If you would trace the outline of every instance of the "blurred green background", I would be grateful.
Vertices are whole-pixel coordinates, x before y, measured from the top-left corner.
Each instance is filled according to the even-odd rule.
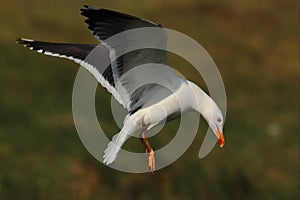
[[[92,1],[54,0],[50,1],[32,0],[2,0],[0,8],[0,181],[0,199],[168,199],[299,199],[299,1],[295,0],[246,1],[240,0],[217,1],[183,0],[128,0]],[[89,32],[78,10],[85,4],[117,10],[157,22],[166,27],[185,33],[199,42],[210,54],[218,66],[224,81],[228,97],[228,108],[225,128],[226,144],[223,149],[216,148],[204,159],[198,159],[198,152],[207,126],[202,120],[196,139],[186,153],[173,164],[153,174],[129,174],[116,171],[101,164],[89,154],[79,139],[73,122],[71,102],[73,82],[78,70],[77,65],[69,61],[43,56],[15,44],[15,38],[20,37],[59,42],[92,43],[97,42]],[[99,86],[97,93],[97,110],[100,122],[110,135],[119,131],[113,119],[110,110],[110,95]],[[149,140],[153,144],[175,133],[178,125],[178,120],[169,124],[157,137]],[[181,67],[180,71],[188,78],[204,86],[201,78],[190,68]],[[176,66],[182,65],[182,60],[174,58],[170,61]],[[138,151],[143,150],[140,144],[133,139],[129,144],[136,144]]]

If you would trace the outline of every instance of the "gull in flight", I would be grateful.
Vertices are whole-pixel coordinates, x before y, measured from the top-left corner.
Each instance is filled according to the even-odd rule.
[[[120,56],[116,56],[123,50],[141,40],[164,46],[167,42],[167,37],[163,27],[161,25],[133,16],[102,8],[98,9],[87,6],[80,10],[82,15],[87,18],[85,21],[92,33],[100,42],[99,44],[73,44],[44,42],[21,38],[17,39],[17,43],[43,54],[53,56],[70,59],[79,64],[91,73],[103,87],[105,87],[114,97],[128,112],[120,132],[114,135],[104,151],[103,162],[108,165],[112,163],[116,158],[123,144],[134,134],[139,134],[139,138],[145,149],[147,156],[148,167],[151,171],[155,171],[155,159],[154,152],[147,138],[147,131],[165,122],[176,118],[187,112],[196,111],[202,115],[218,139],[219,146],[222,148],[225,142],[223,132],[224,119],[220,109],[210,96],[194,83],[185,79],[177,73],[171,68],[164,70],[163,66],[168,66],[166,50],[146,48],[128,52]],[[141,28],[155,28],[161,30],[158,34],[146,34],[141,37],[134,37],[125,31],[136,29]],[[125,32],[125,37],[121,40],[109,40],[115,35],[122,33]],[[144,66],[143,70],[134,70],[137,66]],[[142,84],[143,80],[147,80],[147,84]]]

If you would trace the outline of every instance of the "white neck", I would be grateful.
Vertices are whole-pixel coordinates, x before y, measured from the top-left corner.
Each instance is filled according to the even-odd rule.
[[[192,82],[189,81],[189,84],[193,90],[193,93],[195,97],[195,102],[193,102],[193,110],[194,110],[202,115],[207,122],[210,127],[214,130],[217,127],[211,126],[213,125],[212,123],[216,115],[221,112],[217,105],[216,104],[212,99],[212,98],[205,93],[202,89]]]

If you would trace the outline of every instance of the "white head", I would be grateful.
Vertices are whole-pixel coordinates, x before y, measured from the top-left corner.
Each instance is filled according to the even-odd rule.
[[[220,147],[223,147],[225,143],[225,141],[223,133],[224,119],[222,113],[219,108],[213,100],[211,100],[210,106],[206,107],[208,108],[203,110],[205,111],[201,113],[206,120],[210,127],[218,138],[218,143]]]
[[[193,103],[193,106],[194,110],[201,114],[207,122],[209,126],[213,131],[217,137],[218,139],[218,143],[220,147],[223,147],[225,143],[224,135],[223,134],[224,118],[222,113],[216,103],[200,88],[195,84],[191,82],[189,82],[193,90],[194,95],[196,100],[197,101]]]

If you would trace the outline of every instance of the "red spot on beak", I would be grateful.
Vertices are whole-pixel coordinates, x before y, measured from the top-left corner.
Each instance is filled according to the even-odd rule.
[[[221,148],[224,146],[225,142],[224,137],[220,137],[219,139],[218,137],[218,143]],[[222,136],[223,136],[223,135],[222,134]]]
[[[225,143],[225,141],[224,136],[222,132],[220,131],[218,127],[217,127],[218,141],[218,143],[221,149],[224,145]]]

